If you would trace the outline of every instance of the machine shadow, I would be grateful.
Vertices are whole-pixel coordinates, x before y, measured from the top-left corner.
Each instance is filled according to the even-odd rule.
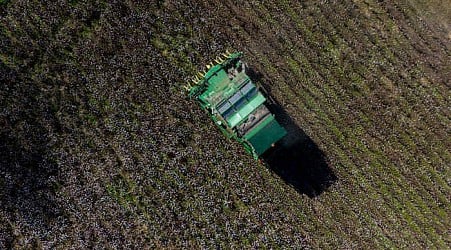
[[[24,223],[28,226],[33,228],[39,234],[44,234],[49,230],[50,224],[62,215],[61,207],[56,200],[55,193],[55,179],[59,171],[56,163],[46,157],[45,139],[42,142],[40,137],[44,138],[43,134],[39,133],[41,129],[35,129],[38,135],[25,139],[20,139],[16,137],[12,131],[6,131],[0,132],[0,210],[9,218],[18,218],[21,220],[16,222]],[[4,240],[7,246],[14,238]]]
[[[0,223],[0,248],[8,249],[16,237],[14,231],[14,224],[21,225],[17,228],[31,228],[35,237],[39,238],[49,233],[52,223],[60,220],[64,216],[63,205],[58,200],[56,193],[59,184],[58,179],[60,169],[49,147],[51,139],[48,130],[48,126],[54,126],[45,117],[51,117],[47,110],[47,103],[39,98],[42,91],[37,84],[22,84],[19,72],[9,68],[0,66],[0,82],[7,82],[8,84],[0,86],[0,96],[5,97],[5,103],[4,111],[0,118]],[[21,101],[12,101],[11,96],[21,95]],[[3,235],[2,230],[11,230]],[[15,94],[10,91],[20,91]],[[6,238],[1,239],[6,234]]]
[[[268,108],[275,116],[277,121],[287,130],[288,134],[274,147],[263,154],[261,158],[267,165],[272,170],[286,182],[296,189],[299,193],[304,194],[311,198],[318,196],[338,180],[332,169],[329,165],[326,155],[321,151],[317,145],[294,121],[281,105],[271,97],[270,87],[260,82],[261,76],[254,72],[250,72],[251,79],[255,80],[263,86],[262,90],[268,98]]]
[[[276,118],[287,130],[288,134],[271,149],[262,156],[262,158],[269,168],[277,174],[287,183],[294,187],[300,193],[305,194],[311,198],[318,196],[334,183],[338,180],[330,166],[325,155],[318,147],[315,142],[302,131],[294,122],[280,105],[276,103],[271,105],[270,110],[275,114]]]

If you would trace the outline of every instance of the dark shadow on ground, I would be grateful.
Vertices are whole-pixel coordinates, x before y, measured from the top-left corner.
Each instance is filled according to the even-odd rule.
[[[24,233],[19,230],[32,231],[39,237],[47,234],[51,224],[63,214],[56,199],[55,191],[57,187],[58,165],[52,158],[48,148],[50,139],[44,121],[44,115],[41,101],[36,101],[40,93],[39,88],[31,84],[21,84],[15,73],[4,67],[0,71],[0,81],[5,80],[6,84],[0,86],[0,95],[4,105],[0,114],[0,218],[0,249],[8,249],[14,240],[13,227],[18,228],[19,232]],[[16,96],[20,96],[19,100]]]
[[[55,201],[54,191],[56,185],[55,180],[58,170],[56,164],[45,157],[46,153],[39,145],[25,145],[11,134],[0,133],[0,209],[13,217],[18,217],[22,219],[31,227],[46,230],[48,225],[52,220],[60,215],[60,211]]]
[[[294,187],[300,193],[305,194],[311,198],[318,196],[334,183],[338,180],[329,164],[325,154],[319,149],[317,145],[294,121],[281,105],[275,99],[271,97],[271,90],[269,86],[261,81],[262,76],[254,71],[249,70],[250,77],[255,81],[260,83],[263,87],[262,91],[265,92],[269,100],[268,107],[282,126],[287,130],[288,134],[271,149],[266,152],[261,157],[268,167],[281,177],[287,183]]]
[[[22,141],[10,134],[0,133],[0,213],[6,217],[1,219],[3,225],[0,225],[0,244],[0,249],[8,249],[13,246],[18,239],[14,227],[19,228],[20,235],[32,231],[40,238],[47,234],[57,219],[62,215],[62,211],[55,197],[55,178],[58,172],[57,165],[45,157],[46,153],[40,145],[24,145]],[[26,235],[27,239],[32,236]]]

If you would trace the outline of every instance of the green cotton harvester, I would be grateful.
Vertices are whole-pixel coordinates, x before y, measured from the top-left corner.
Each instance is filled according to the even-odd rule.
[[[228,138],[233,138],[243,145],[246,150],[256,159],[287,134],[286,130],[276,121],[274,115],[270,112],[265,104],[267,100],[255,83],[254,84],[246,73],[246,65],[241,61],[242,53],[240,52],[231,54],[227,52],[215,60],[216,64],[211,64],[207,66],[207,71],[197,75],[185,88],[189,93],[189,97],[196,100],[200,104],[201,108],[208,112],[213,121]]]

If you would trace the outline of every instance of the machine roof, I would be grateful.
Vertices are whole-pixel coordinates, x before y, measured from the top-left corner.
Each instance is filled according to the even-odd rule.
[[[203,101],[211,106],[215,106],[223,101],[229,97],[239,89],[241,85],[245,83],[249,79],[247,75],[243,72],[239,73],[234,77],[230,79],[226,71],[220,65],[216,65],[219,66],[219,70],[215,69],[216,66],[211,69],[206,73],[210,77],[205,79],[208,81],[208,88],[198,97]],[[212,70],[216,70],[215,72],[211,72]]]
[[[258,127],[252,130],[247,134],[243,137],[251,143],[255,150],[258,155],[262,154],[272,146],[272,144],[278,141],[287,134],[286,130],[275,120],[273,115],[271,115],[263,121]]]

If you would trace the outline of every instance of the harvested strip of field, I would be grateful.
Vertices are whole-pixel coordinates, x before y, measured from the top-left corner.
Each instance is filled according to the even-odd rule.
[[[406,0],[390,3],[373,0],[357,1],[210,1],[159,1],[149,4],[114,1],[105,2],[31,3],[19,1],[0,1],[0,170],[0,248],[52,247],[71,248],[147,246],[151,248],[281,247],[332,248],[430,248],[447,249],[451,243],[449,238],[450,174],[450,53],[449,6],[442,6],[439,1]],[[282,174],[254,161],[236,142],[226,140],[195,102],[186,99],[179,86],[198,70],[226,49],[243,51],[247,62],[259,77],[257,81],[265,86],[295,124],[304,131],[321,153],[337,180],[313,199],[288,183]]]

